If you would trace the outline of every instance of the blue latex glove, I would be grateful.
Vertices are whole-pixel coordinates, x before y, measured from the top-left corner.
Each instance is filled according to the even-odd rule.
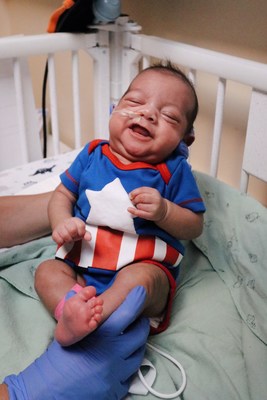
[[[3,380],[8,386],[9,395],[11,400],[78,400],[116,400],[121,399],[127,394],[131,377],[138,369],[143,359],[146,339],[149,333],[149,323],[147,318],[135,318],[140,314],[146,295],[144,287],[140,286],[131,291],[122,305],[95,331],[80,342],[68,347],[62,347],[54,340],[45,353],[18,375],[10,375]]]

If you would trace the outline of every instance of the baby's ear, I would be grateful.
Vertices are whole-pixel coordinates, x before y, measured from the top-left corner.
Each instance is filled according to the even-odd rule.
[[[185,135],[183,139],[183,140],[186,144],[188,146],[192,145],[192,144],[195,140],[195,136],[194,127],[192,127]]]

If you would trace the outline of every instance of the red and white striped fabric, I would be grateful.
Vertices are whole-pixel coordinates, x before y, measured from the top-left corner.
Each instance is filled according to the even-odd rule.
[[[56,258],[67,259],[75,263],[75,265],[86,268],[91,267],[114,271],[118,270],[126,265],[138,262],[144,260],[153,260],[164,264],[166,263],[173,266],[178,266],[181,261],[183,256],[175,249],[157,237],[149,236],[142,236],[125,232],[114,230],[107,227],[102,227],[88,226],[88,230],[92,236],[92,241],[87,241],[83,240],[72,243],[65,244],[58,249],[56,254]]]

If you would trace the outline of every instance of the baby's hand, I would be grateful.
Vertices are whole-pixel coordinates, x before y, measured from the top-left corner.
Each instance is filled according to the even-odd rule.
[[[75,217],[71,217],[62,222],[55,227],[53,231],[52,236],[53,240],[59,245],[66,243],[83,239],[90,241],[91,239],[91,234],[87,231],[86,230],[86,225],[84,221],[83,221],[79,218]]]
[[[158,190],[148,187],[141,187],[132,191],[129,195],[129,197],[135,207],[129,207],[128,210],[133,216],[142,218],[156,222],[161,221],[165,217],[167,210],[167,204],[166,200],[161,195]]]

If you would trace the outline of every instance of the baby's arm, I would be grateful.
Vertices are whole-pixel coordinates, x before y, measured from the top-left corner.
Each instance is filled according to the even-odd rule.
[[[203,213],[196,213],[188,209],[182,207],[162,197],[158,190],[148,187],[141,187],[134,190],[130,193],[130,199],[135,207],[129,207],[128,210],[132,215],[138,217],[153,221],[161,228],[178,239],[182,239],[187,240],[196,238],[201,234],[203,227]]]
[[[64,243],[78,240],[83,238],[86,240],[90,240],[91,236],[89,232],[86,231],[86,226],[84,222],[80,219],[76,217],[73,217],[73,208],[76,198],[74,194],[70,191],[61,183],[55,190],[49,203],[48,209],[48,213],[50,222],[52,229],[52,236],[55,242],[59,245]]]

